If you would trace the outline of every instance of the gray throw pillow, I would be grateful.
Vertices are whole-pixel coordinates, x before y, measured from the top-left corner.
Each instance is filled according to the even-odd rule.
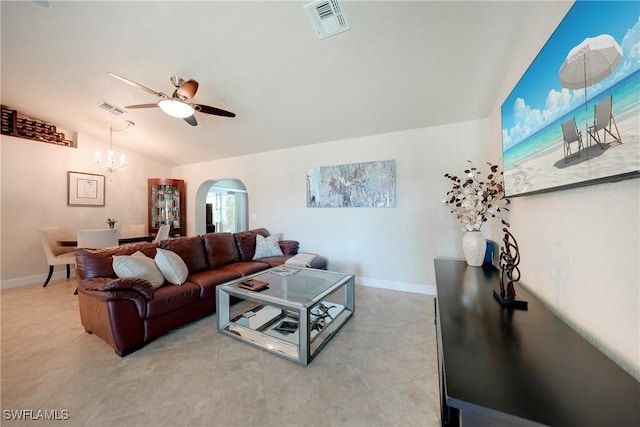
[[[258,234],[256,237],[256,247],[255,254],[253,258],[255,260],[268,257],[280,256],[284,255],[279,245],[281,234],[275,234],[268,237],[264,237]]]

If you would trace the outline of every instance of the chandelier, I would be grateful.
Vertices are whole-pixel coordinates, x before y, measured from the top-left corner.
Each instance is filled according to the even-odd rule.
[[[113,132],[120,132],[135,124],[134,122],[127,120],[124,126],[118,129],[114,129],[110,126],[109,143],[109,149],[106,153],[106,157],[104,160],[101,151],[96,152],[94,160],[98,166],[110,174],[125,169],[127,165],[126,156],[123,154],[120,155],[119,161],[116,161],[116,154],[112,147],[112,138]]]

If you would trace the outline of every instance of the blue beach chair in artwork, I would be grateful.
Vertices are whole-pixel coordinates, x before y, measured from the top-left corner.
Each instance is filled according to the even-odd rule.
[[[564,145],[564,158],[565,164],[568,160],[568,157],[572,155],[571,144],[577,142],[578,148],[578,157],[580,157],[580,153],[583,147],[582,133],[578,130],[576,122],[575,117],[574,117],[569,120],[561,124],[562,129],[563,133]]]
[[[607,133],[612,136],[616,143],[621,144],[622,140],[612,113],[612,96],[609,97],[595,105],[594,110],[594,124],[588,128],[588,146],[590,146],[593,139],[603,150],[606,143]],[[599,133],[603,129],[603,137],[601,141]],[[613,132],[615,126],[615,135]]]

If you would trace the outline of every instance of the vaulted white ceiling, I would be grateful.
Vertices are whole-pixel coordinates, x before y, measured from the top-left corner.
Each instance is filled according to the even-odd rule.
[[[170,165],[177,165],[355,137],[444,124],[487,117],[527,25],[544,15],[546,2],[501,1],[440,1],[347,1],[342,3],[352,29],[321,40],[317,38],[302,8],[308,1],[260,2],[233,1],[51,2],[47,9],[29,1],[1,1],[1,102],[30,116],[57,124],[62,128],[108,139],[109,128],[130,120],[137,123],[113,141],[122,147]],[[171,94],[170,75],[196,79],[200,86],[194,101],[236,112],[236,119],[195,113],[200,126],[193,127],[156,109],[129,110],[118,118],[96,107],[103,100],[118,106],[158,101],[154,96],[106,75],[110,70],[159,92]]]

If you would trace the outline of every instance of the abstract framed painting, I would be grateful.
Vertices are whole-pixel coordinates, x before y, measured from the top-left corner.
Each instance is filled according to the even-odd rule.
[[[105,206],[105,179],[104,175],[93,174],[70,171],[67,172],[68,195],[67,206]]]
[[[395,160],[386,160],[378,161],[309,168],[307,172],[307,207],[396,207],[396,167]]]
[[[505,101],[501,107],[503,164],[506,195],[511,197],[639,177],[640,171],[640,15],[636,2],[616,1],[576,1]]]

